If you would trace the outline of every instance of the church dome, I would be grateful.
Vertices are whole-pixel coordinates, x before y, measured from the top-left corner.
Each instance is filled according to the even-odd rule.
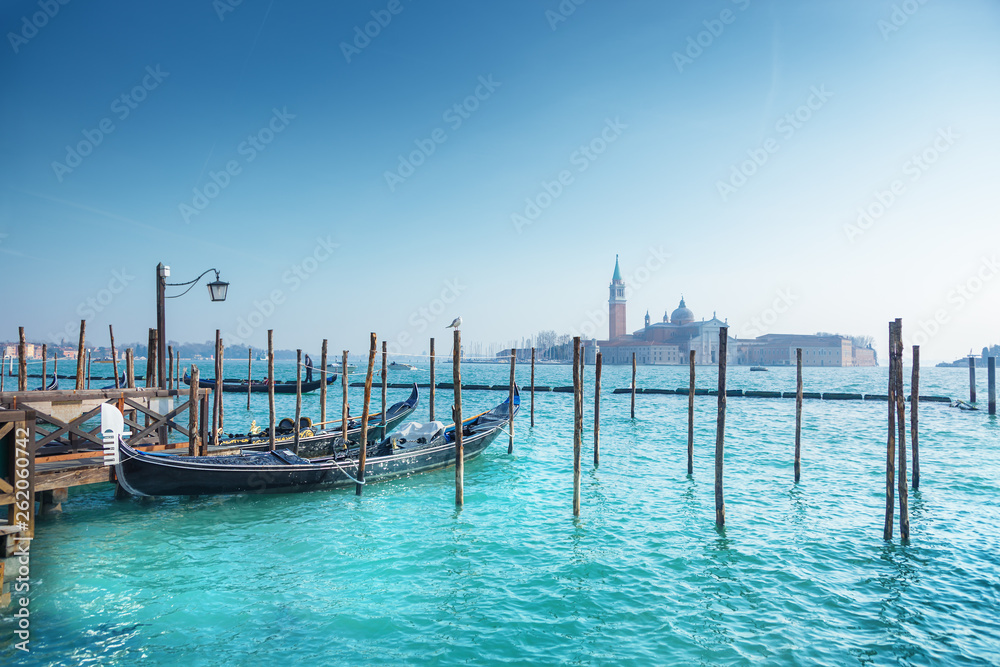
[[[695,319],[692,311],[686,307],[684,300],[682,296],[678,308],[674,310],[671,316],[671,323],[675,325],[692,323]]]

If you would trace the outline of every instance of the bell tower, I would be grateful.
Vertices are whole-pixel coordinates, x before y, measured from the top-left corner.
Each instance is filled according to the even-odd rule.
[[[609,300],[609,341],[626,335],[626,309],[625,284],[621,277],[618,259],[616,254],[616,262],[613,276],[609,288],[610,295]]]

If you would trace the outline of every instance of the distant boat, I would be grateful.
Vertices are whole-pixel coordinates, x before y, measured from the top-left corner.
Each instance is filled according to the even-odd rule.
[[[765,367],[761,366],[751,366],[750,370],[753,371],[767,371],[769,370]]]
[[[53,391],[58,390],[59,387],[58,378],[54,376],[47,386],[39,387],[33,391]]]
[[[396,370],[413,371],[418,370],[417,367],[408,364],[397,362],[393,362],[388,365],[389,370]]]
[[[327,368],[328,370],[342,373],[343,372],[341,368],[342,364],[338,363],[328,363]],[[357,369],[356,365],[348,363],[347,368],[347,372],[350,373],[356,371]]]
[[[223,392],[237,392],[246,393],[248,389],[247,380],[223,379]],[[275,393],[296,394],[296,381],[275,381],[274,386]],[[315,380],[311,382],[302,381],[301,386],[302,393],[313,392],[321,386],[321,380]],[[267,380],[253,381],[250,388],[250,392],[268,392],[268,385]],[[216,384],[214,379],[201,378],[198,383],[202,387],[212,389]],[[332,374],[327,381],[327,385],[333,385],[337,378],[337,374]],[[190,385],[190,372],[185,372],[183,379],[184,383]]]

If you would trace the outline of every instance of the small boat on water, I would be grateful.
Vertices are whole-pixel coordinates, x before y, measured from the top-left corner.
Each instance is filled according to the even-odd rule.
[[[766,372],[769,370],[765,367],[761,366],[751,366],[749,371],[761,371]]]
[[[413,371],[418,370],[416,366],[394,361],[395,362],[390,363],[388,367],[389,370],[401,371]]]
[[[247,380],[231,379],[223,379],[223,392],[237,392],[246,393],[248,389]],[[275,394],[296,394],[296,381],[275,381],[274,386]],[[317,390],[321,384],[321,380],[316,380],[309,382],[302,381],[301,393],[308,393]],[[261,381],[253,381],[250,388],[250,392],[268,392],[268,383],[265,379]],[[214,389],[216,383],[214,379],[200,378],[198,386]],[[332,385],[337,379],[337,374],[332,374],[327,380],[327,385]],[[190,373],[186,371],[183,378],[184,383],[190,385]]]
[[[328,371],[332,371],[342,373],[342,364],[338,363],[328,363],[327,367]],[[351,373],[357,370],[356,364],[350,364],[350,362],[347,366],[347,372]]]
[[[303,417],[300,423],[300,433],[298,455],[304,458],[311,458],[331,455],[339,449],[343,449],[342,418],[323,424],[312,425],[308,418]],[[414,411],[419,399],[418,389],[415,383],[409,396],[406,400],[394,404],[386,409],[386,422],[383,426],[381,412],[369,415],[368,430],[368,438],[372,441],[383,438],[385,434],[391,432]],[[269,445],[269,434],[265,431],[250,435],[231,435],[226,439],[220,441],[219,446],[247,449],[266,449]],[[276,447],[290,447],[294,441],[294,419],[284,418],[276,426]],[[361,425],[360,415],[353,417],[349,414],[348,419],[347,440],[356,446],[360,439]]]
[[[40,386],[32,391],[54,391],[59,389],[58,377],[53,377],[51,381],[45,386]]]
[[[354,485],[357,481],[360,447],[319,459],[307,460],[287,450],[244,453],[231,456],[179,456],[137,451],[117,437],[118,461],[115,466],[117,479],[124,490],[135,496],[154,496],[293,492]],[[373,443],[366,448],[364,484],[379,482],[455,465],[455,425],[431,422],[406,429],[410,437],[395,435]],[[509,419],[516,415],[521,400],[515,392],[511,406],[508,399],[491,410],[462,421],[463,460],[467,461],[480,455],[503,430]]]

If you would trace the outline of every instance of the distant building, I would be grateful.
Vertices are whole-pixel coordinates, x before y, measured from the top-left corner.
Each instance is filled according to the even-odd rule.
[[[738,364],[769,366],[796,366],[796,348],[803,348],[803,366],[828,367],[876,366],[875,351],[870,348],[856,348],[849,337],[837,335],[766,334],[753,339],[736,341]]]

